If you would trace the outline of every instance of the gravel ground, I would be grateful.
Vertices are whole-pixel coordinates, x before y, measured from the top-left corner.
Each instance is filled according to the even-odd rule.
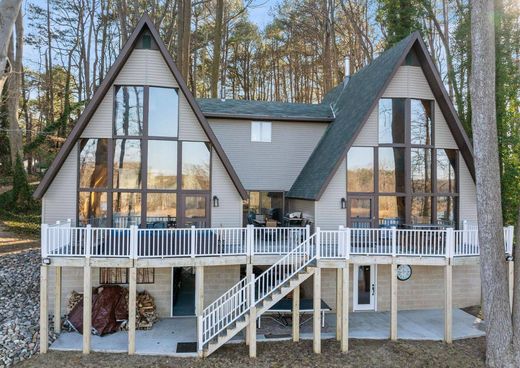
[[[109,354],[93,353],[85,357],[80,353],[51,351],[47,354],[35,357],[20,364],[19,367],[86,367],[90,368],[109,367],[192,367],[219,368],[242,367],[364,367],[446,367],[469,368],[484,367],[484,338],[456,341],[451,347],[441,342],[407,341],[392,342],[384,340],[350,340],[350,353],[344,354],[339,353],[339,344],[334,341],[323,341],[321,356],[312,353],[312,341],[306,341],[298,343],[286,342],[267,342],[258,344],[258,358],[249,359],[245,345],[227,345],[206,359],[160,357],[148,356],[129,356],[125,354]]]
[[[0,256],[0,368],[7,367],[29,358],[39,351],[39,270],[40,254],[38,250],[33,250]],[[54,338],[51,331],[50,342]]]

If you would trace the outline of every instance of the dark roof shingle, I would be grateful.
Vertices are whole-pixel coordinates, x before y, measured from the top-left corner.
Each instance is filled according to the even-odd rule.
[[[362,126],[365,122],[389,79],[409,48],[418,37],[418,33],[414,33],[404,39],[388,50],[383,53],[371,63],[350,77],[346,84],[343,83],[332,89],[324,98],[324,105],[332,105],[336,118],[329,126],[290,190],[287,197],[314,200],[318,200],[349,146]]]
[[[329,122],[334,119],[330,106],[323,104],[313,104],[291,103],[260,101],[226,99],[224,100],[216,98],[199,98],[197,101],[204,115],[209,118],[214,117],[225,117],[237,119],[243,118],[248,119],[254,118],[259,120],[263,119],[282,120],[307,121],[324,121]]]

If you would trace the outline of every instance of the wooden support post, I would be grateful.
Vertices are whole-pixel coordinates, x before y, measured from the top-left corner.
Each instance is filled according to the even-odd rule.
[[[42,354],[47,353],[48,349],[48,266],[42,265],[40,269],[40,353]]]
[[[195,312],[196,316],[201,316],[204,309],[204,266],[196,266],[195,271]]]
[[[135,342],[136,334],[136,300],[137,294],[136,288],[137,274],[137,268],[132,266],[129,270],[129,282],[128,317],[128,354],[131,355],[135,354],[136,346],[136,340]]]
[[[294,288],[293,292],[292,307],[292,337],[294,342],[298,342],[300,338],[300,284]]]
[[[452,291],[452,266],[447,259],[447,263],[445,267],[445,325],[444,330],[445,334],[444,339],[445,342],[451,344],[452,342]]]
[[[341,352],[348,352],[349,321],[349,289],[350,265],[348,260],[344,269],[343,267],[342,274],[342,311],[341,326],[342,324],[341,333]]]
[[[62,286],[62,266],[55,266],[55,290],[54,305],[54,333],[61,333],[61,308]]]
[[[91,323],[92,301],[91,271],[91,267],[88,258],[84,267],[83,300],[83,354],[90,354],[91,330]]]
[[[257,334],[256,327],[256,307],[252,307],[250,311],[249,330],[249,356],[252,358],[256,358],[256,332]]]
[[[246,266],[246,276],[247,280],[251,280],[251,279],[253,272],[253,267],[252,263],[247,263]],[[250,324],[246,325],[245,339],[246,345],[249,345],[249,338],[250,334],[249,329],[249,325]],[[250,228],[248,224],[248,231],[252,231],[251,226]]]
[[[391,308],[390,339],[394,341],[397,340],[397,316],[398,318],[397,309],[397,265],[394,258],[391,265]]]
[[[313,292],[313,336],[313,349],[316,354],[321,354],[321,269],[317,266],[314,273]]]
[[[342,269],[337,267],[336,272],[336,340],[339,341],[341,340],[342,332],[341,333],[342,327],[342,273]]]

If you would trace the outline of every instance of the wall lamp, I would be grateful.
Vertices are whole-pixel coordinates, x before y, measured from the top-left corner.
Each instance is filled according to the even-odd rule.
[[[343,196],[343,198],[341,198],[340,203],[341,209],[346,209],[346,200]]]
[[[214,195],[212,199],[213,201],[213,207],[219,207],[219,199],[216,195],[215,196]]]

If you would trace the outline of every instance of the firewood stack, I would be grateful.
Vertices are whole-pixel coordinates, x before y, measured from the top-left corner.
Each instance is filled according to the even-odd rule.
[[[138,293],[136,302],[137,306],[136,321],[136,328],[142,330],[150,329],[153,325],[158,319],[155,303],[153,298],[147,291],[143,291]]]
[[[141,330],[146,330],[151,329],[154,323],[159,319],[156,310],[156,306],[153,297],[146,291],[142,291],[137,294],[136,299],[136,329]],[[67,311],[68,315],[78,302],[82,300],[83,296],[84,295],[73,290],[68,300]],[[127,320],[121,322],[120,328],[123,330],[128,330],[128,325]],[[125,287],[125,302],[128,306],[128,289]]]

